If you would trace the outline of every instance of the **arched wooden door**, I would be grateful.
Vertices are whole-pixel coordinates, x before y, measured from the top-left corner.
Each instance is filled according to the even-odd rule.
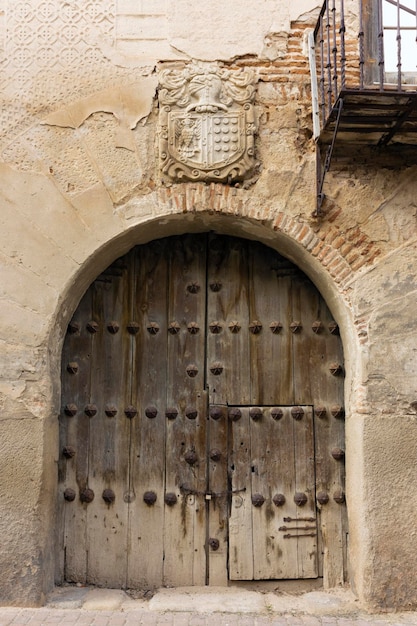
[[[88,289],[69,326],[63,352],[59,474],[60,494],[60,579],[118,587],[147,587],[166,585],[226,584],[228,580],[310,578],[325,575],[330,585],[343,579],[344,528],[343,463],[343,365],[339,332],[322,297],[302,272],[276,252],[260,244],[226,236],[202,234],[167,238],[137,247],[111,265]]]

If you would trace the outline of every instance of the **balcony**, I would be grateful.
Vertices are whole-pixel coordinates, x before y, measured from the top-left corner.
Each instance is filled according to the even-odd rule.
[[[313,106],[313,127],[317,150],[317,198],[316,215],[320,215],[322,210],[325,177],[333,159],[351,161],[359,158],[366,163],[383,163],[386,167],[417,163],[417,0],[325,0],[315,29],[310,38],[310,60]]]

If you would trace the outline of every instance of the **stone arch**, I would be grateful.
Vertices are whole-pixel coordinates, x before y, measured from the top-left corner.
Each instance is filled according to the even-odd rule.
[[[151,215],[141,219],[139,210],[130,224],[114,236],[100,242],[70,279],[62,294],[52,322],[48,340],[51,372],[59,371],[61,349],[66,327],[84,292],[95,278],[113,261],[135,245],[171,235],[214,230],[220,233],[256,240],[272,248],[296,264],[314,283],[324,298],[339,325],[344,346],[346,369],[346,388],[358,388],[360,371],[359,347],[366,342],[366,335],[362,329],[360,320],[354,320],[349,300],[349,289],[346,285],[354,270],[340,250],[340,241],[336,247],[323,238],[305,221],[299,220],[283,212],[274,213],[265,208],[262,213],[251,208],[248,199],[243,203],[236,190],[215,184],[208,185],[181,186],[161,190],[145,200],[153,209]],[[132,208],[138,209],[134,199],[123,207],[123,213],[130,215]],[[54,386],[54,398],[59,397],[59,384]],[[351,406],[353,395],[346,398],[346,407]]]
[[[353,370],[358,373],[358,334],[353,324],[346,295],[343,291],[343,281],[351,272],[349,265],[337,249],[328,244],[324,244],[309,226],[281,213],[273,220],[266,221],[252,215],[247,215],[229,210],[196,210],[194,202],[193,209],[172,207],[179,200],[170,194],[163,205],[158,202],[158,215],[146,220],[142,220],[102,244],[80,268],[77,274],[72,280],[56,318],[55,332],[51,336],[51,352],[59,361],[51,362],[53,371],[60,372],[60,347],[57,353],[57,341],[60,346],[67,325],[84,291],[95,278],[113,261],[135,245],[176,234],[195,233],[213,230],[219,233],[237,236],[258,241],[274,249],[294,262],[310,277],[324,297],[340,326],[345,348],[345,356],[347,367],[346,389],[351,389],[353,380]],[[354,403],[354,395],[346,396],[346,407]],[[54,397],[59,397],[59,381],[55,380],[54,386],[58,385]],[[333,268],[333,277],[329,265]]]

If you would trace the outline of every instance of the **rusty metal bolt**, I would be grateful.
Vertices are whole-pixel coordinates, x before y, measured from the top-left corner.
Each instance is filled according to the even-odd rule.
[[[214,334],[218,334],[221,332],[222,328],[221,324],[217,321],[214,321],[209,324],[209,326],[210,332]]]
[[[200,329],[199,325],[195,322],[190,322],[187,327],[188,332],[193,335],[198,333]]]
[[[146,491],[143,496],[143,501],[149,506],[150,506],[154,505],[157,499],[157,494],[153,491]]]
[[[191,451],[186,452],[184,456],[185,461],[191,466],[196,464],[198,460],[198,457],[195,451],[193,450],[189,450]]]
[[[222,418],[223,416],[223,410],[222,408],[217,406],[214,406],[210,408],[210,417],[214,420],[216,421]]]
[[[301,408],[303,407],[296,406],[291,409],[291,413],[293,418],[297,421],[298,421],[302,419],[304,415],[304,410]]]
[[[223,371],[223,365],[219,362],[215,362],[210,366],[210,370],[213,375],[220,375]]]
[[[87,330],[92,334],[96,333],[98,331],[99,327],[98,323],[93,320],[90,320],[86,325]]]
[[[291,332],[295,334],[296,333],[300,332],[302,328],[302,325],[301,321],[293,321],[292,323],[291,321],[290,328]]]
[[[71,374],[75,374],[78,372],[79,366],[77,362],[71,362],[67,364],[67,371]]]
[[[274,321],[270,323],[269,327],[273,334],[277,334],[282,331],[283,326],[281,322],[277,321]]]
[[[115,494],[113,490],[111,489],[104,489],[102,495],[103,500],[108,504],[112,504],[115,500]]]
[[[328,326],[329,330],[332,335],[339,335],[340,333],[338,324],[334,321],[331,321]]]
[[[345,451],[342,449],[338,447],[331,449],[331,454],[334,459],[339,461],[344,459],[345,455]]]
[[[333,494],[333,498],[336,503],[343,504],[345,501],[345,495],[342,489],[337,489]]]
[[[219,548],[219,544],[220,546],[219,540],[216,538],[209,538],[208,542],[209,544],[209,545],[213,551],[217,551]]]
[[[168,327],[168,332],[173,335],[178,334],[180,330],[180,325],[175,321],[174,321],[170,323]]]
[[[314,412],[317,417],[321,419],[323,419],[327,416],[327,412],[326,407],[322,406],[318,406],[314,408]]]
[[[229,330],[234,334],[238,333],[241,329],[241,325],[239,324],[237,320],[232,320],[228,325]]]
[[[340,376],[343,372],[343,367],[338,363],[331,363],[329,367],[329,369],[330,373],[334,376]]]
[[[195,364],[191,364],[187,366],[186,371],[189,377],[192,378],[196,377],[198,373],[198,369],[196,365]]]
[[[176,504],[177,502],[177,496],[176,494],[172,492],[168,492],[167,494],[166,492],[164,499],[165,503],[169,506],[172,506]]]
[[[157,408],[154,406],[149,406],[145,408],[145,414],[149,419],[153,419],[157,417],[158,412]]]
[[[258,493],[254,493],[256,494],[253,494],[251,499],[253,506],[257,507],[261,507],[264,503],[265,501],[265,499],[263,495]]]
[[[220,291],[222,287],[222,283],[218,281],[213,281],[215,282],[211,282],[209,286],[210,286],[211,291],[216,292]]]
[[[89,418],[94,417],[97,413],[97,406],[93,404],[89,404],[85,406],[84,412]]]
[[[210,449],[209,455],[211,460],[217,462],[220,460],[221,456],[221,452],[219,449],[215,448],[211,450]]]
[[[176,419],[176,418],[178,415],[178,410],[175,408],[167,408],[165,414],[167,418],[167,419],[172,420]]]
[[[72,458],[75,456],[76,452],[74,447],[70,446],[64,446],[62,452],[64,457],[68,459]]]
[[[68,324],[67,330],[68,334],[75,334],[79,332],[80,330],[80,324],[76,322],[72,321]]]
[[[127,418],[131,419],[135,417],[137,414],[137,410],[134,406],[130,405],[125,408],[124,412]]]
[[[114,417],[117,413],[117,408],[115,405],[109,404],[105,406],[105,414],[109,417]]]
[[[65,415],[72,417],[76,415],[78,409],[76,405],[72,403],[65,405],[64,410]]]
[[[69,502],[71,502],[75,500],[76,496],[76,494],[75,490],[71,488],[67,488],[64,492],[64,499]]]
[[[249,412],[251,418],[255,421],[259,421],[262,417],[262,410],[258,407],[252,407]]]
[[[323,329],[323,325],[321,321],[317,320],[312,324],[312,329],[314,333],[319,334],[321,333]]]
[[[199,292],[200,290],[200,286],[198,282],[192,282],[187,285],[187,291],[190,293],[195,294]]]
[[[135,335],[138,333],[140,327],[139,323],[132,321],[130,321],[127,325],[127,329],[130,334]]]
[[[156,335],[159,331],[160,329],[159,325],[155,322],[150,322],[147,326],[147,328],[148,332],[152,335]]]
[[[274,408],[271,409],[271,417],[276,421],[280,420],[283,416],[283,412],[282,409],[274,407]]]
[[[238,421],[241,417],[241,413],[240,409],[236,408],[231,408],[228,413],[230,421]]]
[[[345,412],[343,407],[339,405],[335,405],[331,407],[330,411],[333,417],[337,418],[338,419],[343,419],[345,415]]]
[[[262,328],[262,324],[259,320],[255,320],[251,322],[249,326],[249,329],[252,334],[258,334],[261,332]]]
[[[285,495],[280,493],[274,495],[272,500],[275,505],[275,506],[279,507],[284,505],[286,501]]]
[[[107,328],[110,333],[112,334],[116,334],[119,330],[120,327],[117,321],[112,320],[107,324]]]
[[[308,499],[306,494],[302,492],[296,492],[294,496],[294,501],[297,506],[304,506],[307,502]]]
[[[329,497],[327,493],[323,491],[319,491],[321,492],[318,492],[316,497],[319,504],[324,505],[328,503],[329,501]]]
[[[185,414],[188,419],[193,420],[197,418],[198,414],[198,410],[194,408],[190,407],[187,407],[185,410]]]
[[[91,503],[94,499],[94,495],[95,495],[92,489],[86,488],[80,492],[80,498],[81,502],[86,503]]]

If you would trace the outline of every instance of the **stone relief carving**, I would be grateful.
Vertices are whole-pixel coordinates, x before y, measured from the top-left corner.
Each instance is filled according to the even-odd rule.
[[[254,108],[255,84],[255,74],[249,69],[231,70],[214,63],[194,63],[182,69],[163,69],[159,76],[159,102],[160,106],[159,123],[159,140],[161,172],[165,181],[185,181],[226,182],[230,183],[240,181],[252,173],[256,165],[254,143],[256,128]]]

